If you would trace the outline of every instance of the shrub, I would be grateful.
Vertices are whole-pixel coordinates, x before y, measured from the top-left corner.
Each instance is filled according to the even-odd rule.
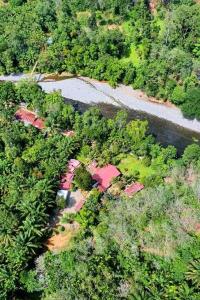
[[[92,186],[93,181],[91,176],[89,172],[85,169],[86,168],[82,166],[80,167],[76,170],[75,175],[74,181],[77,187],[84,190],[89,191]]]
[[[192,144],[188,146],[185,150],[182,159],[183,157],[183,162],[186,164],[188,164],[192,162],[197,162],[200,158],[200,146],[196,144]]]
[[[178,86],[175,87],[173,91],[171,96],[171,100],[173,103],[178,105],[184,103],[185,99],[185,93],[183,87],[178,85]]]
[[[181,106],[184,116],[192,119],[196,118],[200,120],[200,88],[193,88],[188,91],[185,98],[185,103]]]

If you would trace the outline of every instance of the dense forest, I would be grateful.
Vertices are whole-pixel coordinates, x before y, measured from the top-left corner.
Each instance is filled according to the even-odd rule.
[[[0,2],[0,73],[8,74],[15,72],[29,72],[33,70],[39,72],[68,72],[108,81],[115,87],[118,83],[131,84],[134,88],[144,90],[148,95],[163,100],[169,100],[180,107],[186,117],[200,119],[200,90],[199,86],[200,66],[200,4],[192,0],[151,1],[141,0],[136,1],[130,0],[34,0],[30,1],[22,0],[5,0]]]
[[[127,116],[125,111],[118,112],[114,119],[107,119],[102,116],[98,109],[94,107],[81,114],[65,101],[57,91],[46,95],[34,81],[22,81],[15,85],[9,82],[0,83],[0,215],[0,299],[43,299],[47,300],[94,299],[199,299],[200,275],[200,242],[199,238],[200,196],[200,148],[196,143],[188,146],[181,157],[177,159],[176,149],[172,146],[165,148],[156,143],[154,137],[148,134],[148,125],[146,121],[133,120],[127,123]],[[52,234],[51,218],[55,210],[63,209],[63,203],[56,196],[60,175],[64,171],[68,158],[77,158],[82,162],[82,166],[95,159],[101,166],[110,163],[117,165],[123,174],[116,182],[122,190],[124,181],[140,180],[145,186],[145,190],[130,199],[120,194],[109,192],[102,194],[95,188],[91,191],[84,206],[79,213],[63,216],[63,222],[70,223],[75,221],[80,224],[80,229],[67,248],[60,252],[55,253],[46,249],[45,242]],[[16,120],[15,112],[22,103],[45,120],[45,129],[39,130]],[[131,156],[138,167],[133,173],[127,173]],[[64,136],[61,130],[74,130],[75,135],[71,137]],[[125,173],[120,166],[125,158],[130,160],[125,164]]]
[[[134,120],[128,121],[126,110],[119,111],[113,119],[105,118],[95,106],[80,114],[58,91],[46,94],[36,82],[31,80],[23,80],[15,84],[11,82],[0,82],[0,300],[88,300],[114,300],[118,299],[143,300],[167,299],[172,300],[200,300],[200,146],[196,143],[189,145],[180,157],[173,146],[164,147],[157,143],[155,137],[149,133],[147,121]],[[24,72],[59,73],[66,72],[108,81],[114,87],[121,83],[143,90],[149,95],[163,101],[170,101],[180,107],[186,117],[200,119],[200,3],[190,0],[152,1],[112,0],[0,0],[0,74],[7,74]],[[78,213],[63,214],[58,227],[54,220],[67,206],[66,200],[57,195],[61,178],[70,159],[77,159],[81,165],[76,171],[71,191],[81,190],[87,199]],[[111,164],[120,170],[120,176],[114,179],[111,187],[103,193],[95,186],[87,166],[95,161],[100,167]],[[76,234],[71,236],[67,245],[60,251],[52,251],[47,245],[52,236],[65,234],[67,226],[78,224]],[[35,113],[45,124],[42,130],[16,120],[16,111],[22,107]],[[133,182],[140,182],[145,188],[133,196],[127,197],[123,190]],[[68,136],[63,132],[73,132]]]

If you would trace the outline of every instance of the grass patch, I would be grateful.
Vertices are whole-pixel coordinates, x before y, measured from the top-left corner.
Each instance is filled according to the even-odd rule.
[[[78,160],[83,164],[86,166],[91,162],[91,159],[87,157],[82,154],[80,154],[77,156],[77,160]]]
[[[82,27],[87,27],[88,25],[88,21],[91,15],[91,12],[87,11],[82,11],[84,12],[77,12],[77,14],[76,14],[78,22],[80,23]]]
[[[2,0],[0,0],[0,7],[7,5],[7,3],[6,3]]]
[[[77,19],[78,21],[82,19],[83,18],[87,19],[91,16],[91,12],[89,11],[81,11],[76,13],[77,17]]]
[[[139,66],[141,62],[140,58],[138,54],[138,52],[135,46],[132,44],[131,47],[130,59],[134,64],[137,68]]]
[[[130,55],[127,57],[121,59],[121,61],[126,63],[129,62],[133,63],[135,67],[139,67],[141,63],[141,59],[138,53],[138,50],[137,50],[135,45],[133,44],[132,43],[130,50]]]
[[[155,170],[153,170],[151,166],[145,166],[145,165],[142,159],[138,159],[136,156],[132,155],[126,155],[128,156],[123,159],[122,159],[118,166],[118,167],[122,174],[126,176],[130,176],[134,175],[137,170],[139,173],[139,178],[142,183],[143,179],[152,175],[155,175]]]

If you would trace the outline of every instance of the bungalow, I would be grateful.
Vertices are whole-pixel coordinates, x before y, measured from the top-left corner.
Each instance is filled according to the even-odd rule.
[[[29,110],[24,107],[21,107],[15,114],[16,119],[23,122],[26,125],[31,125],[41,130],[46,128],[45,127],[44,120],[38,117],[36,113]],[[68,131],[63,131],[62,134],[63,135],[67,137],[71,137],[75,135],[75,132],[72,130]]]
[[[67,170],[67,172],[61,177],[60,186],[60,190],[70,190],[72,186],[72,182],[74,177],[75,170],[80,166],[80,162],[79,161],[74,159],[70,159],[68,163]]]
[[[132,196],[143,189],[144,189],[144,185],[138,182],[135,182],[130,185],[126,187],[125,191],[124,191],[127,196],[130,197]]]
[[[80,162],[78,160],[74,159],[70,159],[68,163],[68,170],[70,173],[74,173],[76,169],[80,166]]]
[[[20,121],[24,122],[25,125],[29,125],[29,124],[41,130],[45,128],[44,120],[41,120],[43,119],[37,117],[37,116],[34,112],[30,111],[25,108],[21,107],[15,114],[16,119]]]
[[[75,174],[75,170],[80,166],[80,162],[78,160],[74,159],[70,159],[68,163],[67,170],[67,171],[61,178],[59,189],[57,193],[57,196],[62,197],[66,200],[69,197],[68,202],[69,200],[68,207],[63,210],[69,213],[75,213],[79,211],[82,207],[85,201],[85,199],[82,195],[80,191],[78,190],[74,192],[70,192],[70,195],[69,192],[70,188],[71,190],[73,179]]]
[[[88,170],[91,174],[93,179],[94,180],[98,183],[97,184],[99,191],[104,192],[110,187],[113,179],[117,177],[121,174],[117,168],[113,165],[109,164],[101,168],[96,166],[98,165],[94,162],[88,166]]]
[[[63,135],[67,137],[73,137],[75,134],[76,133],[72,130],[68,130],[70,131],[63,131],[62,134]]]

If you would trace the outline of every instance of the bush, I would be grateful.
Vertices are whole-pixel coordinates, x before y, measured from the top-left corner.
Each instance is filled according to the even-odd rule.
[[[144,166],[149,167],[151,164],[151,159],[149,157],[145,157],[142,161],[144,165]]]
[[[85,169],[86,168],[82,166],[80,167],[76,170],[75,175],[74,181],[77,187],[79,188],[87,191],[91,189],[93,181],[91,176],[89,172]]]
[[[11,82],[0,82],[0,105],[5,103],[9,104],[9,102],[11,102],[17,104],[20,102],[15,98],[17,98],[15,94],[14,84]]]
[[[185,102],[182,106],[181,108],[184,115],[184,116],[192,119],[197,118],[199,121],[200,119],[200,88],[193,88],[188,91],[185,97]]]
[[[59,226],[58,228],[58,232],[61,233],[65,231],[65,227],[63,226]]]
[[[136,76],[136,72],[134,67],[132,66],[127,66],[125,69],[125,75],[123,81],[124,84],[127,85],[131,84],[133,83]]]
[[[177,105],[184,103],[185,99],[185,94],[184,90],[182,86],[176,86],[173,91],[171,97],[172,103],[176,104]]]
[[[57,197],[57,207],[60,209],[64,209],[66,204],[66,202],[64,198],[65,197]]]
[[[200,146],[196,144],[191,144],[193,145],[189,145],[185,150],[182,158],[184,163],[187,164],[191,163],[192,162],[197,162],[200,158]]]

